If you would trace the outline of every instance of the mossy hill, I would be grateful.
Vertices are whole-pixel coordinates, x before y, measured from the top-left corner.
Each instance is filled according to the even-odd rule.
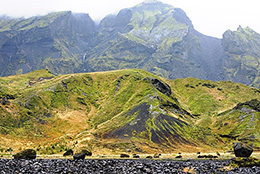
[[[206,36],[195,30],[191,21],[183,10],[163,3],[159,1],[146,1],[131,8],[123,9],[116,15],[107,15],[99,24],[95,24],[88,14],[74,14],[69,11],[53,13],[43,16],[32,17],[27,19],[16,19],[5,17],[0,17],[0,75],[3,76],[26,73],[35,70],[43,69],[47,68],[55,74],[62,74],[84,72],[92,72],[134,68],[142,69],[165,78],[171,79],[191,77],[216,81],[223,80],[228,80],[245,84],[251,86],[259,87],[259,57],[260,55],[259,44],[260,35],[248,27],[246,28],[239,27],[237,31],[226,31],[223,35],[222,39]]]
[[[1,141],[0,148],[5,149],[11,148],[15,149],[29,147],[37,149],[41,153],[58,153],[66,149],[71,148],[75,150],[83,147],[95,151],[124,151],[128,149],[133,151],[152,152],[160,151],[171,152],[175,149],[190,151],[197,149],[218,149],[229,150],[231,144],[236,138],[247,142],[249,137],[255,147],[259,147],[259,109],[260,90],[256,88],[251,88],[241,84],[221,81],[216,82],[192,78],[171,80],[161,78],[143,70],[133,69],[104,72],[71,74],[56,76],[46,70],[39,70],[27,74],[4,77],[0,77],[0,133]]]

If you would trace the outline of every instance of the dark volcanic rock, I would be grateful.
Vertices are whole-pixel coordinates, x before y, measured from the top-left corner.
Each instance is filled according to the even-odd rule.
[[[241,142],[235,142],[233,146],[235,155],[237,157],[250,157],[250,155],[251,155],[253,151],[252,147],[249,146]]]
[[[154,158],[158,158],[162,155],[157,153],[155,155],[154,153]]]
[[[187,126],[189,125],[181,120],[180,120],[171,116],[160,114],[158,114],[154,119],[154,123],[155,127],[151,127],[150,132],[151,130],[151,141],[155,142],[156,143],[165,143],[165,142],[174,144],[174,143],[179,142],[188,143],[188,141],[182,137],[179,133],[178,129],[181,127]],[[113,131],[108,133],[108,135],[104,135],[104,138],[111,138],[130,139],[133,135],[134,134],[138,134],[142,132],[147,131],[147,126],[150,126],[146,123],[149,123],[149,119],[153,119],[154,117],[149,111],[149,109],[151,106],[146,103],[142,103],[127,113],[126,116],[130,116],[135,114],[135,113],[139,114],[135,117],[135,119],[131,121],[127,124]],[[177,126],[170,126],[172,125],[179,125]],[[124,136],[127,134],[129,136]]]
[[[26,149],[26,150],[16,153],[18,154],[13,155],[14,159],[25,159],[29,160],[37,158],[36,157],[36,151],[32,149]]]
[[[74,160],[78,160],[83,159],[84,161],[85,157],[85,154],[83,153],[76,153],[73,157]]]
[[[147,77],[143,80],[146,82],[149,82],[150,83],[158,90],[162,93],[166,95],[170,96],[172,92],[171,93],[171,89],[170,86],[166,83],[165,83],[158,79],[151,77]]]
[[[210,158],[208,159],[218,158],[218,156],[208,155],[200,155],[196,158]]]
[[[64,156],[69,156],[74,154],[72,153],[74,153],[72,149],[70,149],[66,151],[63,155]]]
[[[133,154],[133,158],[140,158],[140,156],[136,154]]]
[[[260,167],[255,166],[250,168],[246,167],[241,168],[235,167],[230,170],[225,170],[224,166],[226,166],[231,162],[228,160],[221,161],[215,160],[207,160],[183,161],[161,160],[131,160],[125,159],[121,160],[111,159],[105,159],[99,160],[95,159],[79,160],[57,159],[53,160],[41,159],[32,160],[28,161],[24,160],[20,160],[0,159],[0,173],[20,173],[20,174],[37,173],[89,173],[93,174],[104,173],[114,174],[119,173],[129,174],[134,173],[174,173],[183,174],[187,173],[206,174],[210,173],[219,174],[229,174],[244,173],[248,174],[255,173],[259,173]],[[193,169],[188,172],[183,169]]]
[[[82,150],[81,153],[83,153],[87,156],[92,156],[92,152],[87,150]]]
[[[233,109],[241,109],[246,106],[249,106],[250,107],[256,111],[260,111],[260,101],[256,99],[252,99],[252,100],[244,102],[245,103],[240,103]]]
[[[0,102],[2,105],[6,105],[10,103],[9,102],[7,98],[8,97],[3,97]]]
[[[127,154],[120,154],[120,158],[128,158],[131,157]]]

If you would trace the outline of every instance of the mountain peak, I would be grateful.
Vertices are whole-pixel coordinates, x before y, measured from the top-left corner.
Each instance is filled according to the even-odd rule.
[[[156,0],[147,0],[142,3],[162,3],[160,1]]]
[[[147,0],[143,2],[133,7],[133,8],[137,8],[135,7],[139,8],[142,7],[140,8],[145,8],[146,10],[149,9],[163,9],[167,7],[172,7],[171,5],[163,3],[163,2],[156,0]]]

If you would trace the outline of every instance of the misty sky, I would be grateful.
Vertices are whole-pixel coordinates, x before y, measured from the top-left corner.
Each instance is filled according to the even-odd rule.
[[[160,0],[163,2],[182,9],[185,11],[193,23],[195,29],[204,34],[221,38],[223,33],[228,29],[236,30],[239,25],[246,27],[248,26],[260,34],[260,24],[259,19],[260,15],[259,4],[259,0]],[[115,13],[124,8],[132,7],[133,6],[144,1],[145,0],[0,0],[0,15],[6,15],[15,17],[19,17],[23,16],[28,17],[35,15],[44,15],[51,12],[68,10],[74,12],[81,12],[88,13],[95,20],[99,20],[108,14]]]

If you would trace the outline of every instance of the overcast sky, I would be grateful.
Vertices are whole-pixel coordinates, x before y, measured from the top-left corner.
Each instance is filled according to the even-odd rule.
[[[248,26],[260,34],[260,24],[259,19],[260,15],[259,4],[259,0],[160,0],[163,2],[182,9],[184,10],[193,23],[194,27],[200,32],[207,35],[221,38],[223,33],[228,29],[236,30],[239,25],[246,27]],[[16,17],[22,17],[20,16],[28,17],[36,15],[43,15],[51,12],[69,10],[73,12],[80,12],[89,13],[93,20],[98,20],[109,14],[118,12],[121,9],[131,7],[145,0],[0,0],[0,15],[6,15]]]

